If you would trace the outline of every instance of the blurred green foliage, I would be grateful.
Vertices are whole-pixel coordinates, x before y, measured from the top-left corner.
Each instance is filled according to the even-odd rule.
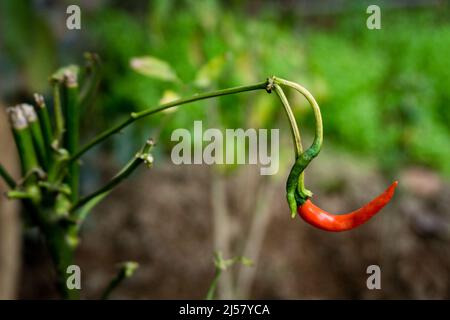
[[[83,34],[76,44],[86,50],[98,52],[103,59],[103,82],[96,106],[99,127],[105,127],[131,111],[155,107],[170,96],[186,96],[200,91],[258,82],[272,74],[304,84],[316,97],[322,109],[326,141],[348,151],[376,159],[384,169],[393,170],[406,164],[418,164],[432,167],[450,176],[450,14],[447,4],[437,9],[392,10],[382,9],[382,30],[367,30],[365,5],[355,5],[351,11],[308,19],[292,10],[284,10],[282,3],[265,6],[253,1],[226,3],[214,0],[198,1],[191,0],[177,1],[158,0],[149,2],[137,1],[128,7],[111,2],[92,9],[83,18]],[[194,120],[203,119],[207,127],[282,127],[281,135],[289,136],[287,123],[278,100],[266,94],[248,93],[195,104],[178,111],[159,115],[142,122],[123,137],[128,140],[132,137],[142,140],[150,132],[160,134],[161,145],[169,151],[171,130],[181,127],[191,128]],[[304,99],[290,92],[301,127],[311,129],[314,122],[309,108]],[[21,27],[15,26],[7,32],[6,42],[13,48],[24,46],[13,33],[19,32]],[[247,10],[252,5],[258,5],[257,10]],[[49,51],[49,59],[54,59],[55,54]]]

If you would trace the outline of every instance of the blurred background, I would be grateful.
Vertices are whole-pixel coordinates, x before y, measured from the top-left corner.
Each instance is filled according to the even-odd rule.
[[[192,104],[142,120],[83,157],[83,194],[94,190],[111,177],[150,136],[156,140],[154,168],[142,169],[95,208],[85,226],[76,259],[82,270],[82,298],[97,298],[117,270],[117,263],[134,259],[140,266],[134,277],[126,281],[111,297],[129,299],[204,298],[214,275],[213,253],[219,249],[225,258],[244,255],[253,261],[253,266],[234,265],[221,276],[218,298],[258,298],[281,299],[318,298],[372,299],[450,298],[450,10],[448,1],[221,1],[217,0],[193,1],[129,1],[95,0],[83,1],[7,0],[0,3],[0,159],[10,171],[17,172],[14,147],[5,122],[4,106],[31,101],[33,92],[40,92],[50,99],[49,75],[61,65],[83,64],[83,52],[96,52],[102,59],[102,79],[96,99],[83,115],[82,138],[85,143],[97,133],[122,120],[132,111],[155,107],[162,101],[201,92],[258,82],[274,75],[300,83],[310,90],[321,106],[324,124],[324,144],[321,154],[306,171],[306,183],[319,206],[337,213],[357,208],[381,192],[395,178],[401,183],[392,203],[371,222],[349,233],[331,234],[314,229],[297,218],[290,219],[283,188],[294,156],[288,123],[278,98],[263,92],[246,93]],[[274,176],[260,176],[258,165],[227,166],[173,165],[170,159],[172,131],[177,128],[193,129],[194,120],[203,120],[203,128],[280,128],[280,171]],[[50,259],[38,231],[21,227],[16,206],[0,198],[0,296],[4,298],[57,298]],[[305,99],[289,90],[288,94],[307,146],[312,139],[314,120]],[[66,7],[77,3],[81,9],[81,30],[66,29]],[[381,267],[381,290],[368,290],[366,267],[374,264]],[[370,3],[381,7],[381,30],[369,30],[366,25]],[[150,61],[150,67],[142,67],[135,61]]]

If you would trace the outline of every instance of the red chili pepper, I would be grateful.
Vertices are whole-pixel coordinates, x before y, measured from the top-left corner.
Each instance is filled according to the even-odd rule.
[[[352,229],[366,222],[383,208],[391,199],[398,184],[398,181],[394,181],[384,192],[361,208],[346,214],[337,215],[331,214],[314,205],[309,199],[304,202],[304,204],[298,207],[298,213],[306,222],[322,230],[333,232],[338,232]]]

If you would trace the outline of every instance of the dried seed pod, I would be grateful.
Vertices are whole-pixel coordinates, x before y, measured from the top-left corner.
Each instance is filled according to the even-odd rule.
[[[46,108],[45,103],[44,97],[40,94],[36,93],[35,92],[33,96],[37,106],[40,108]]]
[[[40,166],[45,169],[48,167],[48,158],[46,154],[46,147],[44,141],[43,135],[41,129],[41,127],[38,120],[38,116],[33,106],[29,104],[24,103],[16,106],[21,109],[28,123],[29,128],[31,133],[34,146],[36,153],[38,157]]]
[[[10,123],[13,129],[15,129],[19,130],[24,129],[28,127],[28,123],[24,113],[23,113],[22,109],[15,106],[13,107],[9,107],[6,109],[7,115],[8,113]]]
[[[22,172],[23,176],[27,174],[38,167],[38,163],[35,152],[33,143],[33,139],[30,132],[28,123],[24,113],[20,106],[16,106],[7,108],[7,112],[9,116],[9,120],[11,124],[14,137],[20,158],[21,162]]]
[[[42,95],[35,93],[34,98],[37,106],[35,109],[37,113],[42,134],[45,148],[45,154],[48,165],[50,167],[53,161],[52,156],[53,158],[52,145],[52,127],[49,114],[46,106],[44,98]]]
[[[74,87],[78,86],[77,78],[77,74],[71,70],[66,70],[64,73],[63,77],[66,87]]]
[[[38,119],[38,118],[33,106],[29,104],[24,103],[17,106],[18,107],[21,109],[26,119],[29,124],[32,123],[36,122]]]

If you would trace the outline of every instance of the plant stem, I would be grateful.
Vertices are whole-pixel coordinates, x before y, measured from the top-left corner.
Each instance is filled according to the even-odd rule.
[[[29,192],[18,190],[12,190],[8,192],[7,193],[7,197],[10,199],[31,199],[32,197],[32,196]]]
[[[43,96],[38,94],[34,94],[34,98],[36,103],[36,111],[38,116],[42,134],[44,142],[46,152],[46,157],[49,168],[52,163],[52,146],[51,148],[52,140],[52,130],[50,118]]]
[[[70,70],[67,70],[64,75],[64,116],[66,125],[65,142],[65,147],[71,156],[78,148],[79,134],[79,115],[78,86],[76,73]],[[69,163],[69,176],[68,178],[71,189],[71,200],[74,201],[78,198],[79,186],[79,166],[76,160]]]
[[[242,256],[250,258],[255,268],[250,268],[244,264],[240,264],[236,278],[236,299],[249,299],[249,295],[256,275],[258,262],[260,258],[262,249],[264,248],[263,243],[268,231],[268,229],[273,213],[271,204],[277,194],[278,183],[274,183],[274,179],[262,179],[256,182],[258,186],[256,191],[254,189],[255,195],[251,211],[252,211],[252,219],[249,228],[247,229],[245,242]]]
[[[279,85],[275,84],[274,86],[275,90],[281,101],[283,105],[291,127],[291,131],[293,139],[296,152],[295,151],[296,159],[303,151],[299,129],[294,115],[291,107],[282,89]]]
[[[44,143],[42,132],[38,121],[38,117],[34,107],[28,104],[21,104],[20,106],[27,120],[30,132],[31,133],[35,151],[39,161],[41,167],[46,169],[48,164],[46,154],[46,149]]]
[[[311,147],[320,150],[323,142],[323,127],[321,114],[320,109],[315,99],[311,93],[307,89],[300,85],[296,83],[283,79],[274,77],[274,83],[290,87],[296,90],[304,96],[308,101],[313,109],[314,116],[316,125],[315,128],[315,137]]]
[[[211,98],[221,96],[239,93],[242,92],[258,90],[267,88],[268,81],[264,81],[256,84],[246,86],[242,86],[226,89],[200,94],[198,94],[188,98],[176,100],[162,105],[155,109],[150,109],[139,112],[132,113],[128,119],[112,128],[109,129],[100,134],[91,141],[85,145],[71,157],[70,161],[74,161],[80,157],[91,148],[131,124],[137,120],[173,107],[182,105],[197,101]]]
[[[274,88],[280,99],[284,107],[290,123],[292,136],[293,136],[294,144],[296,149],[295,156],[295,160],[303,154],[303,150],[300,133],[297,124],[296,120],[291,107],[282,89],[278,84],[274,84]],[[304,172],[302,172],[298,179],[298,189],[301,194],[313,194],[305,188],[304,181]]]
[[[315,119],[315,137],[313,142],[307,151],[315,157],[320,151],[322,146],[323,140],[323,126],[321,114],[318,104],[313,96],[307,89],[300,85],[296,83],[283,79],[274,77],[274,83],[290,87],[296,90],[302,94],[308,101],[312,107]],[[298,178],[298,182],[297,189],[300,195],[309,197],[313,194],[304,187],[304,171],[302,171]]]
[[[54,80],[53,85],[53,95],[54,103],[55,125],[55,132],[53,140],[57,142],[58,144],[60,143],[64,133],[64,119],[61,100],[60,87],[60,82],[56,80]]]
[[[229,256],[231,255],[232,237],[232,232],[231,215],[227,203],[227,190],[226,186],[227,182],[226,175],[214,169],[212,171],[210,200],[213,218],[212,217],[213,231],[213,245],[216,251],[214,257],[214,263],[217,269],[219,267],[225,269],[223,255]],[[233,278],[233,273],[229,272],[224,272],[221,276],[217,284],[217,293],[216,297],[219,299],[232,299],[234,291],[233,287],[235,282]]]
[[[89,195],[82,198],[76,203],[73,206],[70,210],[71,214],[94,198],[110,191],[111,190],[129,176],[142,162],[146,162],[151,161],[148,154],[153,144],[153,140],[148,140],[145,145],[142,149],[124,168],[105,185],[98,190]]]
[[[0,175],[11,189],[15,188],[16,187],[16,183],[14,179],[12,177],[7,171],[1,163],[0,164]]]
[[[222,255],[221,251],[216,251],[214,259],[215,271],[214,277],[208,290],[207,294],[206,299],[209,300],[213,299],[217,287],[218,281],[223,272],[237,263],[249,266],[253,263],[247,258],[243,256],[240,256],[229,259],[224,259]]]
[[[87,73],[84,79],[84,84],[80,90],[80,101],[79,103],[82,110],[89,108],[92,103],[100,81],[101,72],[100,71],[100,59],[98,55],[94,53],[85,53],[85,56]]]
[[[25,176],[34,169],[38,168],[38,163],[35,152],[32,138],[25,115],[20,107],[16,106],[17,107],[11,107],[7,109],[9,116],[15,141],[21,161],[22,175]]]
[[[312,196],[312,192],[306,189],[304,185],[304,170],[306,167],[312,160],[320,152],[323,140],[323,128],[322,119],[319,106],[311,93],[299,84],[283,79],[273,77],[272,80],[276,90],[279,84],[293,88],[302,94],[308,101],[313,109],[316,124],[315,127],[315,135],[314,140],[310,147],[299,155],[297,153],[296,161],[289,174],[286,184],[286,194],[291,213],[293,219],[296,215],[298,205],[302,203]],[[281,99],[286,104],[288,100]]]
[[[66,272],[68,267],[73,264],[75,250],[78,244],[77,229],[74,227],[64,228],[58,225],[52,224],[45,224],[43,227],[43,231],[46,236],[46,240],[57,272],[58,280],[58,286],[59,290],[62,294],[64,299],[79,299],[79,290],[75,289],[69,289],[67,285],[67,280],[70,275]]]
[[[208,300],[213,300],[214,298],[217,287],[218,281],[220,278],[222,271],[221,269],[216,267],[214,277],[209,288],[205,299]]]
[[[61,149],[53,150],[52,155],[52,165],[49,169],[48,172],[48,176],[47,180],[50,182],[54,183],[58,183],[62,182],[63,179],[65,174],[65,171],[69,157],[67,150],[63,149],[59,148]]]
[[[123,263],[117,275],[113,278],[104,291],[101,297],[102,301],[108,299],[113,290],[119,286],[124,280],[131,277],[134,273],[138,267],[138,264],[135,262],[127,262]]]

